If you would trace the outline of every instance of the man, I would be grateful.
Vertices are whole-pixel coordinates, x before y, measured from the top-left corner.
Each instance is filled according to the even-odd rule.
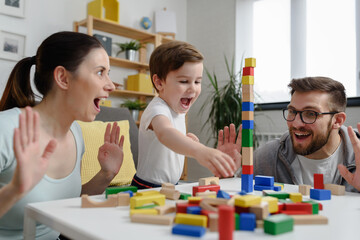
[[[354,148],[357,156],[358,166],[360,163],[360,143],[358,139],[360,136],[357,132],[356,137],[351,127],[347,129],[343,125],[346,119],[345,109],[346,107],[346,96],[344,86],[340,83],[329,78],[323,77],[307,77],[309,78],[295,79],[288,85],[291,89],[291,101],[287,108],[283,110],[283,115],[287,123],[289,131],[280,138],[269,142],[254,152],[254,175],[261,175],[274,176],[275,181],[284,183],[297,184],[308,184],[313,186],[313,173],[320,173],[324,175],[324,183],[331,183],[345,185],[347,191],[360,191],[360,170],[356,171]]]

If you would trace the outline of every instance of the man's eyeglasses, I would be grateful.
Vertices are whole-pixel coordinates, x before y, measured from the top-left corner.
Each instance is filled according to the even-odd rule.
[[[306,124],[310,124],[314,123],[319,115],[334,114],[340,113],[338,112],[325,112],[321,113],[311,110],[298,111],[293,109],[283,109],[283,116],[285,120],[290,122],[295,120],[297,114],[299,113],[301,121]]]

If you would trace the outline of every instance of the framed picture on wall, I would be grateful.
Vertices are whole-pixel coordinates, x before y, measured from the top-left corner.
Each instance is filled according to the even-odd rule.
[[[4,31],[0,31],[0,58],[8,60],[17,61],[18,61],[24,57],[25,43],[25,36],[20,34],[12,33]]]
[[[24,18],[25,16],[25,0],[0,0],[0,13],[3,14],[18,17]]]

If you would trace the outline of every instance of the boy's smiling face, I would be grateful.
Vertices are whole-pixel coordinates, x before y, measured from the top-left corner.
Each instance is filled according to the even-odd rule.
[[[163,99],[171,108],[171,109],[177,113],[187,113],[191,106],[197,99],[201,91],[201,83],[203,72],[203,62],[185,62],[182,67],[176,70],[169,72],[166,77],[166,80],[160,79],[154,74],[153,80],[155,85],[159,92],[159,97]]]

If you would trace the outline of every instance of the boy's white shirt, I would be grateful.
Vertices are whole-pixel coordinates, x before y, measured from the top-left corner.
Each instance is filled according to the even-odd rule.
[[[154,131],[148,128],[154,117],[160,115],[167,117],[175,129],[186,135],[185,114],[179,114],[173,111],[164,100],[159,97],[155,97],[149,104],[142,115],[139,130],[139,156],[136,176],[144,180],[156,184],[162,184],[163,182],[167,182],[175,184],[179,181],[183,170],[184,162],[184,155],[176,153],[161,143],[156,136]]]

